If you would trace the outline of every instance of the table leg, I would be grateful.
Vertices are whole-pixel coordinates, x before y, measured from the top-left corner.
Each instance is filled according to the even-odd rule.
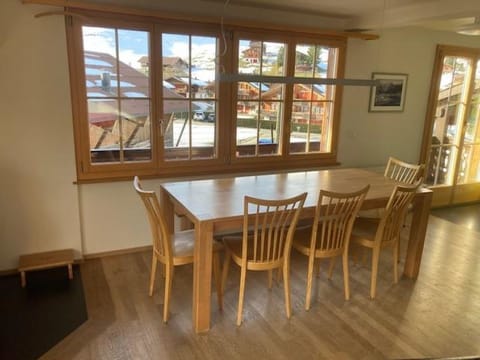
[[[68,264],[68,276],[71,281],[73,278],[73,273],[72,264]]]
[[[213,232],[213,227],[211,222],[199,222],[195,224],[195,235],[193,287],[193,307],[192,311],[194,328],[195,332],[199,333],[208,331],[210,327],[211,295],[212,258]]]
[[[433,192],[431,191],[424,191],[426,192],[421,192],[416,195],[413,202],[413,208],[411,228],[406,257],[405,261],[404,274],[410,278],[415,278],[418,276],[424,245],[425,238]]]
[[[173,233],[175,229],[174,224],[174,206],[167,192],[161,187],[160,188],[160,202],[165,220],[170,233]]]

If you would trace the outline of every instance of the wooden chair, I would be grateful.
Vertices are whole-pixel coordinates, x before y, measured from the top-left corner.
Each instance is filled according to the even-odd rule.
[[[392,247],[393,251],[394,284],[398,282],[398,269],[399,247],[400,235],[408,209],[422,180],[421,179],[412,185],[399,185],[395,187],[383,212],[381,218],[357,218],[352,231],[351,242],[351,246],[358,245],[372,250],[371,286],[370,297],[375,299],[380,250],[387,247]]]
[[[408,184],[413,184],[423,177],[423,174],[425,166],[424,164],[411,164],[400,160],[390,156],[385,169],[384,176],[391,179]],[[398,242],[398,251],[400,251],[400,239]],[[409,206],[408,213],[411,210],[411,206]],[[405,222],[403,226],[407,226]]]
[[[244,196],[244,222],[241,236],[227,236],[223,238],[225,249],[225,260],[223,269],[222,286],[224,289],[231,259],[241,268],[240,283],[237,318],[237,325],[241,326],[244,296],[247,270],[262,271],[268,271],[268,286],[272,288],[272,270],[277,269],[283,269],[286,314],[289,319],[291,315],[289,275],[291,246],[296,224],[308,193],[303,193],[294,197],[280,200],[268,200]]]
[[[308,264],[305,309],[310,310],[313,274],[316,259],[331,258],[329,273],[329,279],[331,278],[335,257],[342,256],[344,280],[345,299],[348,300],[350,296],[349,287],[348,254],[350,236],[353,225],[359,210],[362,205],[370,186],[368,185],[360,191],[348,193],[340,193],[321,190],[319,196],[312,227],[298,229],[294,235],[293,248],[304,255],[308,256]]]
[[[384,173],[384,177],[394,180],[407,184],[413,184],[422,178],[425,166],[424,164],[413,164],[402,161],[394,157],[389,157]],[[360,212],[360,217],[375,218],[381,218],[383,209],[372,209]],[[398,243],[398,251],[400,251],[400,240]],[[410,212],[411,207],[409,207]]]
[[[157,262],[161,262],[162,270],[164,266],[165,283],[164,298],[163,321],[168,322],[170,297],[175,266],[190,264],[194,263],[194,230],[181,231],[171,234],[167,229],[165,220],[157,197],[154,191],[146,191],[142,189],[139,179],[136,175],[133,182],[135,190],[141,198],[147,211],[153,242],[153,247],[151,271],[149,289],[149,296],[153,295],[154,284],[156,275]],[[214,242],[213,247],[213,271],[216,283],[218,302],[221,310],[223,302],[222,298],[221,277],[219,251],[223,249],[222,243]]]
[[[390,156],[385,169],[384,176],[391,179],[408,184],[413,184],[423,175],[424,165],[422,164],[411,164],[400,160]]]

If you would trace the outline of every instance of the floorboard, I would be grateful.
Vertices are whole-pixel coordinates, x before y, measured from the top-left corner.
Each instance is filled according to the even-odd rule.
[[[321,275],[315,279],[311,311],[305,312],[304,307],[307,262],[306,258],[296,253],[292,255],[291,277],[293,314],[289,321],[285,316],[282,285],[276,284],[269,292],[265,273],[248,272],[247,277],[243,324],[240,328],[235,325],[239,278],[238,268],[232,263],[226,289],[224,311],[219,312],[214,293],[212,297],[212,328],[208,334],[196,335],[191,328],[192,266],[176,268],[171,304],[171,316],[168,325],[162,324],[163,294],[163,281],[157,281],[153,298],[148,296],[148,275],[151,253],[145,252],[87,260],[81,267],[89,320],[44,355],[42,359],[268,359],[408,359],[472,356],[480,355],[480,233],[432,214],[429,221],[422,265],[417,281],[402,277],[397,285],[393,284],[392,259],[390,252],[382,252],[376,300],[368,299],[370,275],[368,265],[350,263],[351,301],[345,301],[343,297],[343,283],[340,262],[336,266],[332,280],[326,280],[327,263],[323,264]]]

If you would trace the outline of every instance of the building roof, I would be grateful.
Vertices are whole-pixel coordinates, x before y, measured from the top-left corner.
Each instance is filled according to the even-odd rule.
[[[116,99],[119,95],[123,98],[128,98],[122,101],[122,115],[127,119],[143,118],[148,115],[149,107],[148,100],[150,96],[150,88],[149,77],[143,73],[124,63],[119,60],[119,69],[116,68],[117,60],[112,55],[105,53],[90,51],[84,51],[87,97],[89,101],[89,121],[93,124],[108,126],[117,119],[117,112],[118,104]],[[163,81],[163,88],[164,96],[173,99],[164,103],[164,113],[170,113],[179,111],[183,111],[183,102],[173,100],[174,98],[183,99],[183,97],[172,90],[175,86]]]

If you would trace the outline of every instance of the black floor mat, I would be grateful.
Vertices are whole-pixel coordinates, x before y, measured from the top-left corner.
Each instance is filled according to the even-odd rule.
[[[37,359],[67,335],[87,320],[87,313],[82,283],[78,266],[73,266],[74,275],[73,279],[69,281],[66,267],[37,271],[26,272],[27,284],[26,288],[21,288],[19,274],[15,275],[0,277],[0,359]]]

